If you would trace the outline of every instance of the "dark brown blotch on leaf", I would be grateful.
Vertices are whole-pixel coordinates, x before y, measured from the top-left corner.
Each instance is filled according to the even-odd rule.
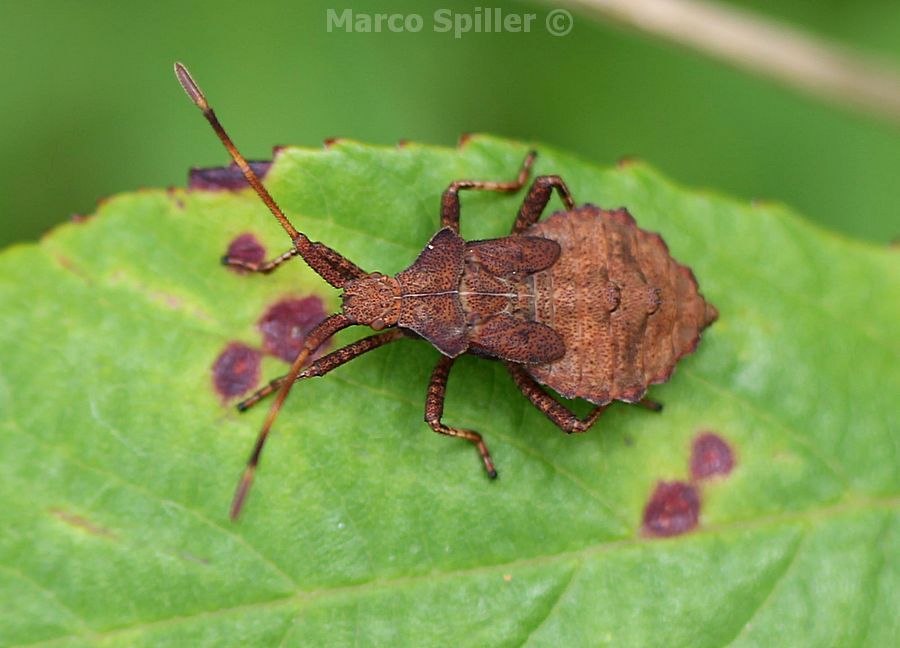
[[[711,432],[706,432],[699,435],[693,442],[690,463],[691,476],[697,480],[708,478],[717,475],[728,475],[734,467],[734,454],[728,443],[719,436]]]
[[[240,190],[250,187],[243,174],[234,162],[224,167],[194,168],[189,171],[189,188],[197,190],[210,190],[215,191],[219,190],[230,191]],[[249,165],[258,177],[263,180],[271,167],[272,161],[250,161]]]
[[[319,323],[325,319],[326,314],[322,300],[316,296],[311,296],[301,299],[285,299],[276,303],[268,309],[257,324],[263,336],[263,348],[266,353],[273,355],[287,362],[291,362],[296,358],[302,347],[308,333]],[[327,348],[327,344],[320,348],[320,352]]]
[[[265,259],[266,253],[266,249],[254,235],[250,233],[244,233],[237,237],[230,243],[225,256],[232,261],[239,261],[252,264],[257,264],[262,263]],[[244,274],[248,271],[232,265],[227,267],[233,271],[240,274]]]
[[[260,352],[239,342],[231,342],[219,355],[212,368],[212,379],[215,390],[224,400],[243,394],[257,385],[260,375],[261,356]]]
[[[643,530],[646,535],[656,537],[670,537],[685,533],[695,528],[698,524],[700,504],[699,494],[692,484],[680,481],[668,482],[660,481],[647,504],[643,515]]]

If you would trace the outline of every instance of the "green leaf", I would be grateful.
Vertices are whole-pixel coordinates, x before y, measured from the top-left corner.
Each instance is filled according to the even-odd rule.
[[[337,309],[337,294],[296,260],[270,276],[240,276],[217,263],[236,235],[253,232],[273,256],[290,247],[286,237],[252,192],[146,191],[112,197],[89,221],[61,226],[37,245],[13,247],[0,255],[0,457],[0,644],[80,646],[161,645],[551,645],[556,646],[889,645],[900,632],[900,527],[899,522],[900,254],[824,233],[778,206],[746,204],[677,187],[640,163],[606,171],[542,146],[535,171],[563,175],[578,201],[629,208],[643,228],[662,233],[676,258],[694,269],[703,292],[722,313],[694,354],[681,361],[671,381],[650,391],[666,408],[660,415],[617,403],[587,435],[564,436],[521,397],[500,365],[467,356],[457,363],[450,381],[445,420],[483,432],[502,476],[490,483],[471,445],[431,433],[422,421],[426,381],[439,354],[422,341],[402,340],[294,389],[277,421],[244,516],[236,525],[228,520],[228,503],[267,407],[240,415],[213,390],[210,368],[229,342],[261,347],[257,322],[267,307],[285,297],[317,295]],[[480,136],[457,150],[420,146],[389,149],[342,142],[324,151],[283,150],[265,181],[297,226],[369,269],[395,273],[408,265],[436,229],[440,192],[452,179],[509,179],[521,163],[526,145]],[[692,442],[708,430],[725,440],[736,456],[732,473],[694,483],[700,498],[700,524],[689,532],[661,540],[642,530],[644,510],[659,481],[688,481]],[[522,197],[469,192],[462,197],[462,234],[471,239],[504,235]],[[286,372],[285,362],[266,355],[262,380]]]

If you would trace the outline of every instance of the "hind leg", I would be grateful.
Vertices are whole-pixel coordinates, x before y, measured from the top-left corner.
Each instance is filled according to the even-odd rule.
[[[567,433],[579,433],[587,431],[603,413],[609,404],[595,407],[586,417],[580,418],[546,392],[524,369],[520,364],[506,363],[507,368],[516,384],[524,395],[557,426]],[[648,399],[643,399],[636,404],[652,411],[658,412],[662,410],[662,404]]]
[[[506,363],[507,368],[513,379],[520,390],[530,401],[556,425],[566,433],[579,433],[586,432],[593,425],[609,405],[597,406],[585,418],[580,418],[546,392],[538,383],[526,373],[520,364]]]
[[[540,176],[535,179],[524,200],[511,231],[515,234],[519,234],[538,221],[552,195],[553,189],[556,189],[560,197],[568,210],[572,210],[576,207],[570,192],[564,181],[558,176]]]

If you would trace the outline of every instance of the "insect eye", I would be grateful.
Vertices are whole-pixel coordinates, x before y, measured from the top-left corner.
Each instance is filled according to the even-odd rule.
[[[371,322],[370,327],[374,330],[379,331],[385,328],[385,322],[381,318],[377,318]]]

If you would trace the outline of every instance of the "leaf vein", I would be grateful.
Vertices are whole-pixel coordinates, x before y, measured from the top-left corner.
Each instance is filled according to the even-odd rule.
[[[524,646],[528,644],[530,639],[535,636],[538,632],[555,613],[571,590],[573,585],[582,572],[584,567],[585,561],[580,561],[571,571],[569,577],[557,595],[547,608],[545,613],[528,633],[520,645]]]
[[[766,595],[763,599],[751,612],[747,620],[743,623],[734,637],[724,645],[731,646],[748,632],[752,626],[752,622],[765,608],[769,606],[775,597],[776,593],[796,563],[798,557],[811,534],[811,529],[806,528],[799,540],[795,543],[792,551],[783,569],[773,581]]]
[[[0,570],[4,570],[14,577],[19,579],[42,592],[68,615],[72,618],[86,631],[90,632],[91,628],[85,619],[66,604],[62,602],[55,591],[40,583],[20,570],[10,565],[0,564]]]
[[[747,397],[739,393],[722,387],[708,380],[687,366],[680,368],[682,374],[687,376],[710,391],[728,398],[743,405],[755,416],[763,421],[779,427],[787,433],[796,443],[804,448],[810,455],[818,460],[831,474],[833,478],[840,482],[845,492],[850,490],[849,480],[841,467],[833,462],[831,458],[821,453],[801,434],[786,422],[771,415],[757,406]]]
[[[287,605],[300,601],[308,601],[349,594],[356,594],[437,580],[442,580],[501,572],[505,573],[519,568],[554,564],[558,562],[576,560],[583,562],[588,558],[620,549],[625,549],[662,541],[640,536],[597,543],[575,550],[546,554],[499,563],[423,574],[370,580],[365,582],[303,591],[298,590],[288,596],[185,615],[178,615],[168,618],[113,628],[94,634],[99,638],[114,637],[122,633],[149,628],[162,627],[199,618],[209,618],[248,610]],[[755,520],[707,526],[684,536],[665,540],[669,544],[687,542],[700,537],[738,530],[744,531],[779,524],[813,523],[852,511],[867,509],[895,509],[900,507],[900,496],[885,499],[851,500],[835,505],[761,517]],[[73,633],[33,644],[24,644],[18,648],[45,646],[79,636]]]
[[[558,465],[547,456],[504,432],[494,430],[491,434],[503,439],[507,443],[528,454],[544,463],[558,474],[569,481],[602,506],[626,529],[629,527],[629,521],[598,493],[585,484],[569,471]],[[421,406],[418,402],[414,401],[388,389],[375,387],[367,383],[353,380],[345,375],[335,374],[333,380],[337,381],[384,396],[416,408]],[[455,415],[463,425],[470,427],[478,427],[478,422],[464,415]],[[525,400],[523,407],[531,407]]]
[[[276,564],[264,555],[244,538],[233,530],[226,527],[214,521],[198,510],[180,502],[164,497],[128,480],[109,470],[86,463],[72,456],[66,448],[60,445],[52,444],[42,439],[34,437],[28,437],[43,447],[57,451],[63,459],[79,469],[93,472],[108,477],[126,487],[142,494],[164,506],[171,505],[188,513],[205,525],[218,530],[246,548],[277,575],[284,580],[295,590],[299,589],[299,584]],[[11,420],[6,422],[13,427],[20,430],[20,434],[24,439],[26,436],[16,422]]]

